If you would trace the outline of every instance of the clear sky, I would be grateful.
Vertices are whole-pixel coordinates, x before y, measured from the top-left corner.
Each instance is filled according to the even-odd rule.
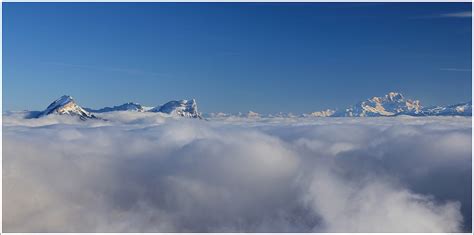
[[[55,99],[64,94],[72,95],[81,106],[94,108],[117,105],[129,101],[155,106],[174,99],[196,98],[201,112],[234,112],[251,110],[263,113],[282,112],[302,113],[328,108],[342,108],[369,97],[382,95],[390,91],[398,91],[409,97],[420,99],[424,105],[449,104],[471,100],[471,3],[222,3],[3,3],[3,110],[42,110]]]

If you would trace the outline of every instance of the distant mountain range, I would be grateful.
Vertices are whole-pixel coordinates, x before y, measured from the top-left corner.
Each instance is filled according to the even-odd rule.
[[[413,116],[472,116],[472,101],[448,106],[437,106],[423,107],[419,100],[406,99],[402,94],[395,92],[390,92],[384,96],[378,97],[373,97],[364,101],[362,101],[343,110],[330,110],[332,109],[312,113],[311,115],[317,116],[336,117],[367,117],[390,116],[406,115]]]
[[[201,115],[198,111],[195,99],[189,100],[170,101],[162,105],[154,107],[148,107],[140,105],[141,104],[131,102],[116,106],[103,108],[99,109],[83,108],[77,104],[75,100],[70,96],[64,95],[50,104],[44,111],[38,112],[33,112],[36,114],[32,118],[40,118],[45,116],[54,114],[59,115],[66,115],[78,117],[82,120],[93,119],[101,119],[96,114],[119,111],[142,112],[156,112],[165,113],[173,116],[177,116],[202,119]]]
[[[205,114],[204,117],[214,118],[231,117],[259,118],[264,117],[361,117],[369,117],[392,116],[404,115],[415,116],[472,116],[472,101],[446,106],[439,106],[423,107],[419,100],[406,99],[402,94],[395,92],[391,92],[386,95],[379,97],[374,97],[357,103],[341,110],[335,109],[330,109],[313,112],[308,114],[296,115],[289,113],[281,113],[264,115],[251,111],[247,113],[228,114],[224,113],[215,113]],[[106,107],[99,109],[83,108],[77,104],[71,96],[64,95],[50,104],[44,111],[39,112],[35,112],[34,118],[40,118],[45,116],[54,114],[61,115],[77,116],[82,120],[95,119],[99,119],[98,114],[102,113],[119,111],[140,112],[156,112],[168,114],[173,116],[202,119],[203,115],[197,110],[197,104],[195,99],[187,100],[174,100],[155,107],[147,107],[137,103],[131,102],[111,107]]]
[[[290,113],[281,113],[264,115],[255,112],[228,114],[222,112],[206,114],[205,117],[215,118],[232,117],[244,117],[248,118],[271,117],[372,117],[395,116],[403,115],[414,116],[472,116],[472,101],[446,106],[436,106],[422,107],[420,100],[406,99],[401,93],[393,92],[389,92],[388,94],[378,97],[373,97],[350,106],[344,109],[329,109],[298,115]]]

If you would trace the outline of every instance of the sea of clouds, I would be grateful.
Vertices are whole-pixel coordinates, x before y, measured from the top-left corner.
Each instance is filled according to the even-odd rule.
[[[155,113],[114,112],[101,115],[108,121],[81,121],[67,116],[50,116],[38,119],[25,119],[23,112],[3,114],[3,231],[8,232],[454,232],[471,230],[471,170],[471,118],[461,117],[329,118],[278,118],[256,119],[230,117],[210,120],[178,119]]]

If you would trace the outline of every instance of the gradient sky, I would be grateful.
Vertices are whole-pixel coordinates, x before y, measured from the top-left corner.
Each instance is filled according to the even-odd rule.
[[[420,99],[424,105],[449,104],[471,100],[471,3],[149,3],[3,3],[3,110],[41,110],[64,93],[73,96],[81,106],[95,108],[133,101],[152,107],[173,99],[196,98],[201,112],[234,112],[251,110],[263,113],[282,112],[302,113],[328,108],[342,108],[369,97],[382,95],[390,91],[398,91],[409,97]]]

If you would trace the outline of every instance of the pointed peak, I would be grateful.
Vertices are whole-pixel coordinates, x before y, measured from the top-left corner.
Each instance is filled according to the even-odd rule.
[[[63,106],[71,102],[75,103],[74,100],[71,96],[67,95],[64,95],[54,101],[47,107],[45,111],[52,110],[58,107]]]
[[[66,95],[64,95],[62,96],[53,102],[53,103],[60,104],[65,104],[71,101],[74,101],[74,98],[72,96]]]
[[[79,116],[81,120],[85,120],[91,118],[96,118],[95,116],[89,113],[81,107],[78,105],[76,103],[72,97],[68,95],[64,95],[59,98],[53,102],[43,111],[37,116],[40,117],[45,116],[51,114],[58,114],[63,115],[63,114]]]

